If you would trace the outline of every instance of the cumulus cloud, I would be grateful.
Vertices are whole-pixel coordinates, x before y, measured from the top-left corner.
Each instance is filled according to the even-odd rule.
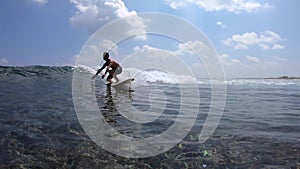
[[[146,34],[146,27],[141,17],[139,17],[135,11],[129,11],[125,4],[122,0],[71,0],[71,3],[75,6],[77,10],[75,15],[70,18],[70,23],[75,26],[81,27],[85,29],[90,33],[93,33],[100,28],[106,24],[107,24],[115,19],[127,17],[129,18],[125,20],[123,29],[126,28],[129,33]],[[141,39],[146,39],[145,35],[140,35],[142,36],[137,36]]]
[[[115,44],[110,40],[105,39],[99,42],[94,42],[86,44],[86,46],[81,52],[79,57],[79,55],[74,58],[75,59],[76,59],[78,64],[87,66],[94,67],[98,65],[100,59],[101,62],[103,52],[109,52],[111,55],[116,56],[118,55],[118,51],[119,49],[117,45]]]
[[[273,50],[284,49],[286,47],[282,46],[284,45],[274,44],[272,48]]]
[[[4,58],[0,58],[0,64],[3,64],[4,65],[8,63],[8,60]]]
[[[234,59],[230,58],[228,54],[221,54],[219,57],[220,60],[223,65],[230,65],[241,64],[241,61],[238,59]]]
[[[203,54],[201,59],[205,60],[203,63],[211,63],[208,61],[216,61],[214,60],[209,60],[213,53],[207,52],[212,50],[207,46],[202,41],[196,40],[194,41],[188,41],[184,43],[179,43],[175,49],[171,50],[154,47],[150,45],[136,46],[133,49],[133,54],[129,58],[130,61],[125,61],[127,67],[132,67],[140,69],[147,67],[156,67],[165,68],[166,70],[170,70],[174,73],[182,74],[186,74],[187,72],[183,73],[181,67],[191,67],[195,68],[195,67],[199,68],[200,63],[202,63],[199,59],[195,52]],[[194,73],[199,73],[199,69],[197,69]]]
[[[41,5],[43,5],[47,3],[49,1],[47,0],[32,0],[32,1]]]
[[[207,11],[217,11],[224,10],[235,13],[239,13],[243,11],[248,12],[253,12],[261,8],[265,8],[269,6],[266,2],[265,4],[251,0],[228,0],[224,1],[220,0],[165,0],[166,4],[167,2],[171,8],[175,9],[177,8],[186,6],[186,4],[193,4],[198,6],[198,7]]]
[[[270,46],[267,45],[262,43],[263,44],[259,44],[259,47],[263,50],[267,50],[271,49]]]
[[[283,57],[275,55],[266,57],[267,56],[264,56],[264,60],[262,60],[258,57],[250,56],[252,55],[241,56],[238,58],[233,57],[229,54],[220,54],[219,58],[223,66],[226,76],[226,77],[231,78],[241,78],[251,77],[255,78],[262,77],[269,77],[272,75],[279,73],[279,75],[282,73],[283,63],[287,60]]]
[[[181,68],[183,63],[175,56],[173,55],[173,51],[159,48],[148,45],[144,45],[142,46],[137,46],[133,48],[134,53],[127,57],[126,58],[122,63],[123,66],[126,67],[134,68],[142,70],[146,68],[151,68],[155,69],[155,68],[172,73],[170,72],[177,74],[185,74],[179,70]]]
[[[249,46],[256,45],[262,49],[265,50],[271,49],[271,47],[268,45],[273,45],[273,47],[272,49],[276,50],[277,49],[282,49],[285,47],[282,45],[277,44],[277,43],[282,41],[282,39],[279,34],[276,33],[271,31],[264,31],[266,32],[261,32],[258,34],[254,32],[247,32],[243,34],[236,34],[232,36],[233,37],[220,41],[225,45],[230,46],[234,46],[235,49],[247,49]]]
[[[258,38],[259,38],[259,41],[263,43],[273,43],[277,42],[282,41],[282,40],[279,34],[276,33],[271,31],[264,31],[266,32],[261,32]]]
[[[108,40],[104,39],[106,40],[103,40],[101,44],[102,44],[102,48],[100,49],[105,49],[107,51],[116,55],[118,55],[118,50],[119,50],[117,45],[112,42],[113,41]]]
[[[146,55],[144,56],[149,56],[153,59],[162,60],[166,59],[167,57],[171,57],[172,55],[172,51],[167,50],[153,47],[149,45],[143,45],[143,47],[139,47],[139,46],[134,47],[134,51],[137,52],[143,53]]]
[[[246,56],[247,60],[248,60],[255,63],[260,63],[260,60],[256,57],[250,56]]]
[[[232,36],[231,40],[239,44],[243,44],[247,46],[247,45],[251,45],[259,43],[259,40],[256,33],[254,32],[247,33],[249,32],[245,33],[241,35],[237,34]]]
[[[210,51],[210,48],[203,43],[202,41],[196,40],[194,41],[189,41],[185,43],[182,43],[178,45],[178,49],[177,50],[172,52],[172,54],[178,56],[182,56],[188,54],[194,54],[193,52],[201,53],[204,54],[208,51]],[[203,55],[203,57],[208,57],[205,55]],[[192,51],[193,50],[195,51]]]
[[[233,59],[232,58],[231,63],[237,64],[241,64],[241,61],[238,59]]]
[[[179,43],[176,50],[168,50],[152,47],[148,45],[144,45],[143,47],[135,46],[133,49],[134,52],[143,52],[154,55],[163,56],[179,56],[192,55],[195,53],[193,52],[204,53],[209,50],[211,49],[202,42],[198,40],[194,40],[196,41],[188,41],[185,43]],[[162,56],[161,58],[163,58]]]

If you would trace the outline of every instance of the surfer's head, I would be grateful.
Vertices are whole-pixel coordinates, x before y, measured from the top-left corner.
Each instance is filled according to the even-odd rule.
[[[104,52],[103,55],[103,59],[106,60],[109,58],[109,53],[108,52]]]

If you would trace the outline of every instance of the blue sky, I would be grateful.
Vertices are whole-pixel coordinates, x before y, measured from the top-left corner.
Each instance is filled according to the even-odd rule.
[[[0,65],[22,66],[27,65],[73,65],[77,57],[85,43],[95,31],[116,19],[131,15],[137,15],[142,12],[159,12],[171,14],[182,18],[191,23],[204,33],[215,47],[225,71],[227,77],[259,77],[289,75],[300,76],[300,70],[298,65],[300,62],[298,45],[300,41],[299,32],[300,28],[299,15],[300,1],[292,0],[283,1],[279,0],[228,0],[224,1],[218,0],[97,0],[2,0],[0,4]],[[140,41],[139,50],[146,46],[148,50],[177,50],[172,48],[177,45],[168,47],[169,42],[155,47],[155,43],[150,43],[150,39]],[[129,53],[134,50],[131,45],[126,45],[131,47],[125,53]],[[136,26],[143,25],[140,21]],[[114,54],[120,54],[120,50]]]

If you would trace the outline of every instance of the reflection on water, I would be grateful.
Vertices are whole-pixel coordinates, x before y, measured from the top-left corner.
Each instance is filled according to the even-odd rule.
[[[151,105],[153,108],[153,101],[149,100],[149,96],[148,94],[150,88],[146,89],[139,89],[131,90],[133,89],[119,91],[109,86],[104,87],[100,82],[96,88],[96,96],[99,107],[101,112],[105,118],[104,120],[117,130],[121,134],[123,134],[132,137],[138,138],[142,138],[154,136],[161,133],[167,129],[173,122],[175,118],[173,117],[168,114],[169,110],[165,110],[164,114],[159,114],[161,118],[153,118],[156,112],[151,109]],[[139,116],[130,111],[134,109],[137,113],[141,113],[139,115],[142,118],[155,119],[146,123],[143,123],[143,119],[135,119],[134,115]]]

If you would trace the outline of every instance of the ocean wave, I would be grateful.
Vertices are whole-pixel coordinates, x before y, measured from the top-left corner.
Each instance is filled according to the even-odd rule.
[[[166,84],[182,84],[197,83],[197,79],[191,76],[185,75],[179,75],[172,73],[165,72],[160,70],[153,69],[147,70],[141,70],[134,68],[126,68],[121,76],[123,76],[123,78],[128,78],[132,77],[136,79],[134,80],[141,84],[157,83]]]
[[[287,86],[300,85],[300,81],[298,80],[292,80],[274,79],[232,79],[230,80],[226,80],[226,84],[229,85],[242,85],[259,86],[263,85],[266,86]]]
[[[96,74],[97,70],[97,68],[92,68],[88,66],[84,65],[78,65],[74,68],[77,68],[75,69],[82,73],[85,73]]]
[[[14,67],[4,66],[0,66],[0,80],[4,80],[13,79],[18,80],[23,79],[34,78],[53,79],[70,77],[71,74],[73,70],[73,67],[67,66],[60,67],[52,66],[44,66],[34,65],[34,66]]]
[[[170,84],[197,83],[197,79],[193,77],[186,75],[177,75],[173,73],[169,73],[158,70],[153,69],[149,70],[141,70],[134,68],[123,68],[123,72],[119,75],[118,76],[120,80],[124,80],[130,78],[134,78],[136,83],[137,84],[144,85],[153,83]],[[97,72],[98,68],[92,68],[88,66],[82,65],[78,65],[75,69],[82,73],[94,74]],[[105,70],[103,70],[102,73],[103,74]]]
[[[228,86],[253,86],[251,87],[260,86],[300,86],[300,80],[296,79],[291,80],[277,79],[265,79],[261,78],[253,79],[252,78],[246,79],[208,79],[209,78],[201,79],[202,78],[198,79],[198,83],[201,85],[212,85],[210,84],[219,85],[224,85],[224,84]]]
[[[135,78],[135,84],[144,85],[153,83],[170,84],[186,84],[197,83],[201,85],[206,85],[217,84],[231,86],[241,86],[245,85],[252,86],[300,86],[300,79],[265,79],[261,78],[253,79],[255,78],[247,79],[248,78],[242,79],[203,79],[199,78],[197,79],[194,77],[186,75],[178,75],[173,73],[169,73],[154,69],[150,70],[141,70],[134,68],[123,68],[123,72],[118,76],[120,80],[131,78]],[[31,66],[18,67],[8,66],[0,66],[0,80],[6,80],[10,79],[19,80],[30,78],[36,78],[41,77],[44,79],[56,79],[71,78],[74,68],[80,72],[85,73],[92,75],[96,73],[98,69],[97,67],[92,68],[88,66],[83,65],[79,65],[75,67],[67,66],[46,66],[35,65]]]

